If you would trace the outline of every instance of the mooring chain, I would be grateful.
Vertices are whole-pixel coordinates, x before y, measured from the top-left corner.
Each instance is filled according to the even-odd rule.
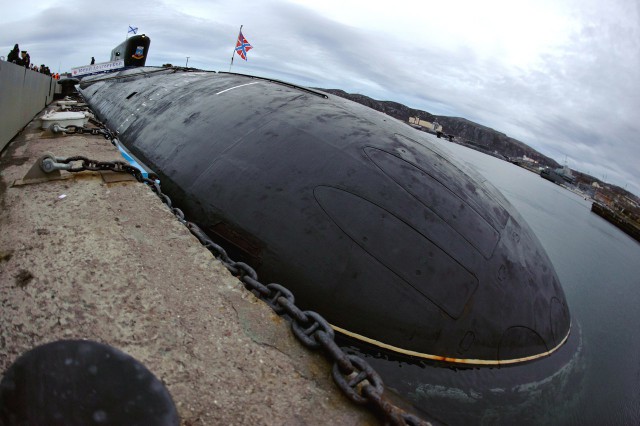
[[[52,132],[56,133],[75,134],[102,135],[105,139],[112,140],[116,137],[111,131],[104,127],[89,127],[73,125],[64,126],[60,126],[58,123],[54,123],[51,127]]]
[[[428,425],[432,424],[402,410],[383,396],[384,384],[378,373],[361,357],[346,353],[334,341],[334,331],[328,322],[319,314],[313,311],[302,311],[295,303],[295,296],[285,287],[276,283],[264,284],[259,281],[256,271],[246,263],[233,261],[222,247],[211,240],[207,234],[196,224],[185,220],[183,212],[172,204],[171,199],[161,191],[160,185],[156,176],[144,177],[140,170],[122,161],[111,161],[107,162],[92,160],[82,156],[76,156],[63,159],[57,159],[58,163],[69,164],[80,161],[82,165],[69,167],[68,172],[97,171],[108,170],[116,172],[125,172],[133,175],[138,181],[147,184],[161,200],[201,243],[206,248],[235,276],[239,278],[248,290],[271,307],[275,313],[286,318],[290,321],[293,333],[302,344],[311,349],[323,349],[325,354],[333,361],[332,375],[335,382],[344,394],[353,402],[361,405],[368,404],[374,407],[384,415],[390,425]]]
[[[95,171],[102,171],[125,172],[131,174],[140,182],[147,184],[160,199],[167,205],[174,215],[178,218],[181,223],[186,224],[184,217],[184,213],[178,208],[173,207],[171,200],[168,196],[161,191],[158,179],[155,175],[151,174],[149,178],[143,176],[142,172],[137,168],[123,161],[100,161],[94,160],[81,156],[76,156],[63,159],[57,157],[57,162],[63,164],[70,164],[74,162],[80,161],[81,165],[65,169],[70,172]]]

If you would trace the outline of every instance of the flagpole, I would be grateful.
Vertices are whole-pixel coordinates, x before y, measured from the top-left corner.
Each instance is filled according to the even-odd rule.
[[[233,64],[233,60],[235,55],[236,50],[235,49],[235,44],[234,47],[233,51],[230,65],[229,70],[229,72],[231,72],[231,68]],[[243,25],[241,25],[240,28],[238,36],[236,39],[236,45],[239,38],[242,30]]]

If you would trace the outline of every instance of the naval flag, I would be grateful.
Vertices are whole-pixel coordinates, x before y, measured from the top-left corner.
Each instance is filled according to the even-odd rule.
[[[129,27],[128,31],[128,35],[130,33],[137,34],[138,28],[139,27],[135,27],[129,26],[128,29]]]
[[[247,59],[247,53],[252,47],[243,35],[241,31],[240,31],[236,45],[235,50],[235,51],[240,57],[246,61]]]

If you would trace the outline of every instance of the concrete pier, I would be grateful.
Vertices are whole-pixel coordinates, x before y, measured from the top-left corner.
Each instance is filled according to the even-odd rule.
[[[40,130],[37,118],[9,143],[0,156],[0,358],[0,372],[5,370],[19,355],[41,344],[61,339],[89,339],[109,344],[136,358],[165,383],[175,402],[183,425],[252,424],[302,425],[330,424],[353,425],[378,424],[378,420],[364,408],[352,404],[340,392],[331,379],[331,366],[322,355],[303,348],[294,338],[288,323],[273,313],[264,303],[256,299],[182,226],[149,188],[125,176],[116,177],[97,172],[63,173],[59,180],[24,182],[23,177],[41,155],[48,151],[59,157],[80,155],[103,161],[122,160],[116,148],[101,136],[81,135],[56,135]]]

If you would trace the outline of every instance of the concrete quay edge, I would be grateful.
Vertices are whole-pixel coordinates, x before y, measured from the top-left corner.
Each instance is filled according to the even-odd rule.
[[[176,405],[183,425],[251,424],[306,425],[328,424],[357,425],[379,424],[377,418],[342,395],[331,379],[331,365],[324,357],[301,346],[290,331],[290,325],[249,292],[177,220],[152,191],[143,184],[126,179],[107,183],[98,172],[73,174],[62,171],[63,179],[23,185],[19,182],[42,154],[49,151],[59,157],[81,155],[101,161],[122,160],[116,148],[101,136],[81,135],[56,135],[40,130],[37,117],[5,147],[0,157],[0,375],[21,354],[41,344],[61,339],[88,339],[112,345],[137,359],[166,384]]]

